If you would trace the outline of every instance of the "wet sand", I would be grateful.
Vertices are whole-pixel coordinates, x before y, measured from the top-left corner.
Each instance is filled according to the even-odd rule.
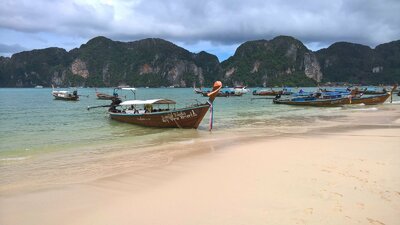
[[[92,181],[65,185],[39,190],[0,195],[0,225],[36,224],[40,225],[53,224],[100,224],[158,224],[162,225],[219,224],[367,224],[380,225],[400,224],[400,126],[398,112],[354,112],[350,117],[340,121],[341,126],[314,130],[303,134],[293,134],[275,137],[243,138],[233,144],[226,142],[222,144],[215,140],[207,145],[196,143],[184,145],[198,150],[187,156],[170,161],[156,167],[120,173]],[[392,115],[390,120],[385,116],[390,113]]]

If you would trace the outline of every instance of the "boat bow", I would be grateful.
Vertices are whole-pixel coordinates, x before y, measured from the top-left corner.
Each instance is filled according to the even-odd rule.
[[[209,97],[209,102],[211,103],[213,102],[215,98],[218,94],[222,87],[222,83],[221,81],[218,81],[214,82],[213,88],[211,92],[206,95]]]

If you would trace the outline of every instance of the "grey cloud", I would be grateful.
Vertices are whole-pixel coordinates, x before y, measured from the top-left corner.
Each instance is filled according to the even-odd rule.
[[[265,39],[270,39],[278,35],[291,35],[306,43],[312,43],[316,46],[337,41],[346,41],[355,42],[372,46],[400,38],[399,22],[400,0],[333,0],[329,1],[301,0],[203,0],[196,1],[178,0],[137,0],[131,1],[115,0],[116,4],[89,4],[82,2],[65,0],[55,1],[46,0],[30,1],[10,1],[6,0],[0,8],[0,27],[25,32],[54,32],[65,35],[74,35],[86,38],[102,35],[118,40],[134,40],[149,37],[158,37],[189,44],[201,41],[206,41],[217,44],[226,45],[241,43],[248,40]]]
[[[35,33],[36,32],[49,32],[62,33],[68,35],[80,35],[85,36],[93,34],[97,32],[109,29],[113,18],[113,9],[105,5],[101,5],[101,7],[95,8],[85,4],[79,4],[68,0],[52,1],[48,0],[28,1],[15,1],[5,0],[0,8],[0,27],[21,32]]]
[[[225,44],[242,42],[247,40],[262,39],[268,39],[281,34],[294,36],[305,42],[323,42],[346,41],[359,42],[370,45],[374,45],[399,38],[400,34],[398,26],[400,18],[399,14],[400,1],[385,0],[381,1],[367,0],[359,0],[347,1],[343,0],[325,1],[314,1],[310,0],[296,1],[279,1],[275,0],[265,1],[252,0],[248,1],[198,1],[194,2],[181,0],[172,1],[152,0],[140,2],[131,9],[135,14],[135,18],[148,28],[139,33],[135,33],[135,27],[126,29],[122,36],[140,37],[147,36],[157,36],[180,41],[206,40]]]
[[[22,51],[26,50],[26,48],[21,46],[17,44],[9,45],[5,44],[1,44],[0,42],[0,55],[7,55],[7,56],[12,54],[13,53]]]

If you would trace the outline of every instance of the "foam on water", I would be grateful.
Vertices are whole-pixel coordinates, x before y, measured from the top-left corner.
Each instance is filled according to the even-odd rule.
[[[6,158],[0,158],[0,161],[20,161],[28,159],[30,157],[10,157]]]
[[[392,103],[391,103],[388,101],[389,102],[385,102],[384,104],[400,104],[400,101],[392,101]]]

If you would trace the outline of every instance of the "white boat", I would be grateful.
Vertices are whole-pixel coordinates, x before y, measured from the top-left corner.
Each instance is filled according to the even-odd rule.
[[[53,85],[52,95],[54,96],[55,100],[60,100],[75,101],[79,100],[79,96],[77,90],[70,91],[62,90],[55,90]]]
[[[249,88],[248,90],[246,86],[236,86],[232,88],[227,89],[231,92],[234,92],[236,94],[246,94],[250,92]]]

